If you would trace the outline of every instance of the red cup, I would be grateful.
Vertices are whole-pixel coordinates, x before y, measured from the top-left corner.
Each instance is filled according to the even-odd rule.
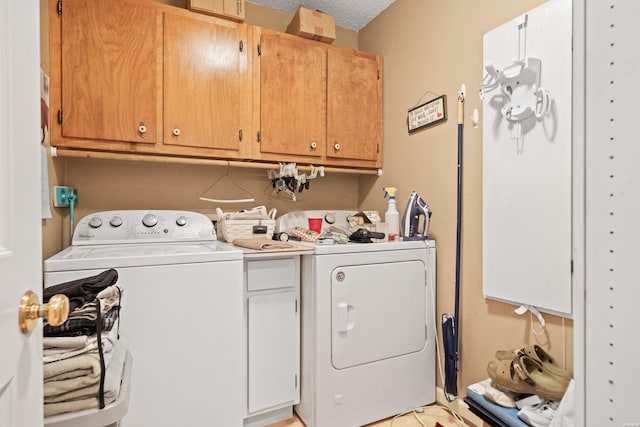
[[[309,229],[315,232],[320,233],[321,233],[323,219],[321,218],[308,218],[308,223]]]

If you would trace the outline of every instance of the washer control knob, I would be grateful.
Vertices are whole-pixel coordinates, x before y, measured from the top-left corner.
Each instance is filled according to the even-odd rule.
[[[115,216],[110,220],[109,224],[113,227],[116,228],[122,225],[123,223],[123,219],[119,216]]]
[[[187,224],[187,220],[185,216],[179,216],[176,220],[176,224],[181,227],[186,225]]]
[[[92,228],[99,228],[101,225],[102,227],[102,221],[100,217],[94,216],[89,221],[89,226]]]
[[[143,225],[150,228],[155,226],[158,222],[158,221],[157,217],[153,214],[145,214],[142,220]]]
[[[335,215],[332,213],[327,213],[326,215],[325,213],[324,220],[329,224],[334,224],[336,219],[335,220]]]

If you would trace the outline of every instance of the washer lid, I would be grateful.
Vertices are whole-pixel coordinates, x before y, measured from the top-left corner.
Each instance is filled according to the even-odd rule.
[[[71,246],[44,261],[44,272],[92,269],[180,264],[242,260],[243,252],[239,249],[222,242],[208,242],[163,243],[149,244],[107,245],[97,245]]]

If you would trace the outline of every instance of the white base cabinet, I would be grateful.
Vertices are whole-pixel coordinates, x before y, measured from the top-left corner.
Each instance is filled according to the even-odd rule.
[[[244,340],[244,426],[261,426],[291,417],[293,405],[299,403],[300,335],[300,316],[299,309],[300,287],[300,258],[298,254],[268,253],[245,253],[244,268],[244,318],[243,322]]]

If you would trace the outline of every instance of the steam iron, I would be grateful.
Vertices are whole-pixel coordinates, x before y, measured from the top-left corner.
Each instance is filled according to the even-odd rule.
[[[403,240],[426,240],[429,221],[431,213],[427,204],[415,191],[412,191],[402,218],[402,224]]]

